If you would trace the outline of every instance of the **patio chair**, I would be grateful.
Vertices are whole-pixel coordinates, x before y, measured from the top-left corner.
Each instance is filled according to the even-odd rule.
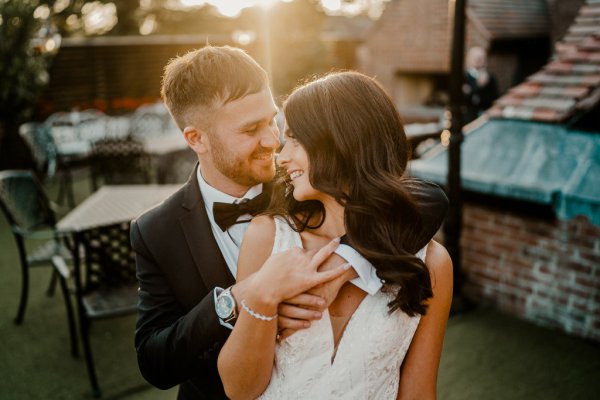
[[[58,255],[70,260],[71,253],[63,243],[55,230],[55,216],[48,199],[42,187],[31,171],[15,170],[0,171],[0,206],[7,219],[16,242],[20,259],[22,278],[20,300],[15,322],[18,326],[23,322],[28,298],[29,286],[29,269],[38,266],[50,266],[52,257]],[[61,284],[66,308],[71,338],[71,348],[73,356],[77,356],[77,341],[72,309],[66,286]],[[46,242],[28,255],[25,239],[43,240]],[[53,273],[48,292],[49,295],[57,275]]]
[[[150,174],[151,172],[150,157],[146,154],[142,143],[135,139],[129,138],[108,138],[99,140],[93,144],[90,158],[92,178],[92,184],[95,191],[99,186],[98,182],[101,177],[104,184],[141,184],[150,183],[151,178]]]
[[[79,319],[79,331],[82,341],[88,373],[94,397],[100,397],[101,393],[96,374],[90,343],[90,325],[93,320],[104,319],[129,315],[136,313],[138,300],[135,258],[129,239],[129,222],[90,229],[77,234],[76,243],[81,243],[84,250],[83,262],[76,261],[73,275],[75,286],[75,293]],[[60,274],[59,278],[64,285],[72,276],[62,257],[55,256],[52,263]]]
[[[62,204],[66,197],[67,203],[72,208],[75,204],[74,193],[72,181],[72,169],[79,168],[87,165],[85,160],[59,154],[58,148],[48,125],[41,123],[29,122],[21,125],[19,131],[20,134],[28,146],[34,159],[36,175],[43,181],[57,176],[59,181],[59,191],[57,202]]]
[[[172,131],[170,124],[171,118],[169,114],[148,110],[135,111],[131,116],[130,131],[130,136],[141,139],[152,137],[162,136]]]
[[[55,174],[57,167],[58,156],[56,146],[47,128],[44,124],[35,122],[28,122],[23,124],[19,128],[19,134],[29,148],[35,164],[35,171],[38,178],[42,180]]]
[[[100,111],[92,109],[81,111],[57,112],[49,116],[44,123],[48,129],[49,135],[53,142],[63,179],[60,187],[58,200],[61,204],[66,196],[68,203],[72,208],[75,204],[72,180],[72,170],[89,168],[89,153],[92,142],[103,137],[106,132],[106,115]]]

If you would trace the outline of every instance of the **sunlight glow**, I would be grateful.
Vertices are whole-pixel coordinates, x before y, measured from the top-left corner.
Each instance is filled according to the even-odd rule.
[[[270,8],[278,2],[290,2],[294,0],[179,0],[182,7],[198,7],[207,4],[214,6],[221,15],[232,18],[239,16],[239,15],[243,9],[256,6],[260,6],[266,8]]]
[[[35,10],[33,16],[37,19],[47,19],[50,15],[50,8],[46,5],[39,5]]]
[[[182,5],[185,7],[191,7],[202,6],[208,2],[204,0],[180,0]]]
[[[340,0],[321,0],[321,4],[325,10],[330,11],[338,11],[340,10],[342,5],[342,1]]]
[[[241,11],[246,8],[258,6],[268,9],[280,2],[288,3],[294,1],[308,1],[306,0],[171,0],[181,8],[196,7],[200,7],[206,5],[214,6],[221,15],[228,17],[234,18],[240,15]],[[353,16],[367,12],[370,17],[377,19],[381,14],[385,6],[390,0],[353,0],[349,1],[339,0],[319,0],[321,6],[326,13],[332,15],[340,15]],[[150,0],[142,0],[142,2]]]
[[[148,35],[152,33],[156,28],[157,24],[155,15],[148,15],[144,20],[139,29],[140,34],[143,35]]]
[[[70,4],[70,0],[57,0],[54,4],[54,13],[59,13],[65,10]]]
[[[102,34],[111,30],[117,24],[116,5],[113,3],[102,4],[100,1],[95,1],[84,4],[82,8],[82,12],[84,29],[87,34]]]
[[[240,45],[244,46],[248,45],[252,43],[256,40],[256,34],[254,31],[244,30],[234,30],[232,33],[232,37],[235,42]]]

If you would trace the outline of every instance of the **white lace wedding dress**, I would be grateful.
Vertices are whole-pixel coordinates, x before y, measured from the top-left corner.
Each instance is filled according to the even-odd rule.
[[[329,312],[325,311],[321,320],[312,323],[309,329],[299,331],[276,345],[274,367],[269,385],[259,399],[275,399],[279,400],[302,399],[318,400],[327,399],[396,399],[398,389],[400,368],[419,322],[420,316],[410,317],[399,310],[389,315],[387,303],[393,298],[392,294],[380,291],[373,295],[367,295],[357,308],[347,324],[332,361],[335,349]],[[295,246],[302,247],[300,235],[291,228],[283,219],[276,218],[276,232],[273,253],[281,252]],[[416,255],[424,260],[426,247]]]

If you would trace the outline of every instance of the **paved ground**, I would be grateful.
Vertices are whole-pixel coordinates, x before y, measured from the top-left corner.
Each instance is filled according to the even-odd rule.
[[[449,324],[439,375],[438,398],[451,400],[510,399],[600,399],[600,344],[585,341],[514,319],[491,309],[478,309],[469,313],[453,317]],[[0,400],[41,399],[80,399],[91,398],[83,359],[72,359],[69,354],[68,337],[63,305],[60,295],[49,298],[43,295],[50,275],[48,269],[33,270],[32,274],[30,300],[24,325],[17,327],[12,322],[17,305],[20,277],[16,248],[5,219],[0,217]],[[176,389],[164,392],[149,387],[138,373],[133,346],[134,316],[119,319],[97,322],[92,327],[92,345],[96,358],[97,371],[105,399],[143,400],[176,398]]]

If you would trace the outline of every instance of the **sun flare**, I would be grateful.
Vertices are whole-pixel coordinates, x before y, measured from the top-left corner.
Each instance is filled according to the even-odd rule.
[[[229,17],[237,17],[243,9],[256,6],[260,6],[265,8],[269,8],[279,2],[290,2],[295,0],[179,0],[182,7],[193,7],[202,6],[206,4],[210,4],[216,8],[221,15]],[[339,10],[342,5],[342,0],[321,0],[322,5],[328,10],[331,11]]]

